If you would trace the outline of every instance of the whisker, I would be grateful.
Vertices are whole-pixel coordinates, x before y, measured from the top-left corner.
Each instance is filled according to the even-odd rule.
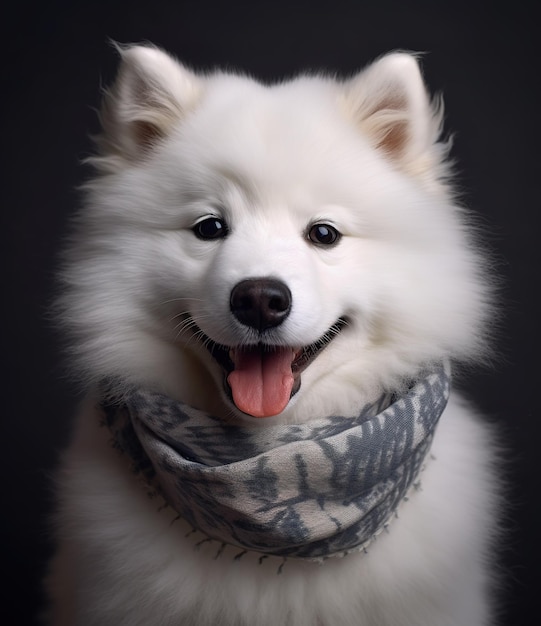
[[[189,301],[190,302],[203,302],[204,300],[200,298],[186,297],[176,297],[167,300],[161,301],[158,304],[159,306],[172,303]]]

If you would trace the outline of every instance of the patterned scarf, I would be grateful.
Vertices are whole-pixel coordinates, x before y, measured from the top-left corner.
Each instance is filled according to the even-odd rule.
[[[119,403],[104,403],[105,422],[112,432],[114,445],[131,458],[134,470],[173,507],[180,516],[211,539],[268,555],[319,560],[365,548],[387,524],[412,487],[418,486],[418,477],[431,443],[435,428],[448,400],[450,381],[450,365],[445,364],[429,369],[399,398],[385,396],[379,403],[365,406],[355,418],[332,416],[301,425],[233,426],[161,394],[136,388]]]

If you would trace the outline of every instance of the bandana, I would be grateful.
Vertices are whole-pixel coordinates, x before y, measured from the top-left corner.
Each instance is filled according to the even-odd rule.
[[[410,488],[418,486],[418,477],[431,444],[435,428],[448,400],[450,384],[450,367],[446,363],[428,370],[400,397],[383,396],[378,403],[365,406],[356,417],[332,416],[299,425],[234,426],[154,391],[134,389],[118,403],[103,404],[105,422],[113,434],[113,445],[131,458],[133,471],[139,475],[173,507],[179,515],[209,538],[268,555],[320,560],[365,548],[387,525],[402,500],[407,500]]]

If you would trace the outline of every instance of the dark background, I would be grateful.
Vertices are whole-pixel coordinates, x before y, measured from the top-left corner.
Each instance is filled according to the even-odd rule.
[[[497,422],[507,446],[508,512],[506,536],[496,549],[506,572],[502,625],[531,625],[537,602],[540,515],[538,505],[539,417],[532,404],[539,382],[537,361],[539,305],[537,216],[540,196],[539,61],[534,3],[405,1],[272,3],[145,2],[52,2],[19,3],[10,15],[4,12],[2,30],[1,134],[2,162],[1,207],[5,281],[2,293],[4,380],[2,427],[2,562],[8,583],[2,623],[30,625],[40,600],[39,585],[50,550],[46,518],[51,508],[50,474],[69,435],[69,418],[77,399],[59,364],[59,343],[46,320],[58,250],[66,229],[66,220],[78,202],[76,187],[89,173],[80,163],[91,151],[90,133],[97,130],[94,108],[98,106],[100,86],[113,79],[117,58],[107,39],[126,43],[149,40],[167,49],[198,69],[217,65],[241,68],[268,80],[312,67],[349,74],[383,52],[399,48],[425,52],[424,71],[431,89],[445,93],[447,128],[455,133],[454,153],[465,202],[479,214],[486,238],[495,255],[495,269],[503,279],[501,306],[505,318],[496,341],[501,357],[492,369],[477,372],[466,382],[470,394],[492,422]]]

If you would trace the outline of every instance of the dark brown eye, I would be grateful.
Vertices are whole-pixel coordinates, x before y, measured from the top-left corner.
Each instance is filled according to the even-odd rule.
[[[339,240],[341,235],[334,227],[327,224],[319,223],[311,226],[308,231],[308,238],[312,243],[323,246],[329,246],[334,244]]]
[[[227,225],[224,220],[214,217],[209,217],[197,223],[192,229],[197,238],[204,240],[210,240],[223,238],[229,233]]]

